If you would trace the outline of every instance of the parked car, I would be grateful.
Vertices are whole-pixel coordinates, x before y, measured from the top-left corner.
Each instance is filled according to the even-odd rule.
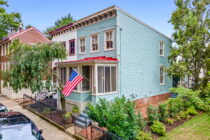
[[[43,136],[42,135],[42,130],[39,130],[36,126],[33,121],[32,121],[27,117],[23,114],[18,112],[8,112],[4,114],[6,115],[0,117],[0,140],[44,140]]]
[[[0,113],[4,112],[8,112],[7,108],[2,104],[0,102]]]

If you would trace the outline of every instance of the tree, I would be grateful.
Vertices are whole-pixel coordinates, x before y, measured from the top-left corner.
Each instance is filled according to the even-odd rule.
[[[39,92],[43,90],[43,89],[47,89],[50,90],[53,86],[52,81],[52,77],[54,76],[58,77],[55,72],[54,73],[51,66],[51,62],[55,59],[63,59],[67,56],[64,47],[59,43],[54,43],[32,44],[34,45],[21,43],[20,44],[19,40],[14,40],[11,44],[9,48],[10,52],[9,61],[10,59],[10,68],[8,71],[4,72],[3,73],[4,86],[10,86],[16,92],[17,92],[23,88],[29,88],[32,92],[33,93],[38,91]],[[65,99],[63,95],[61,95],[61,102],[62,108],[65,112]],[[60,93],[62,89],[62,88],[61,84],[58,84],[60,85],[55,88],[57,88]],[[44,82],[43,79],[47,79]],[[58,78],[57,79],[60,81]]]
[[[193,77],[193,89],[204,88],[207,84],[208,80],[207,63],[206,58],[207,60],[207,51],[209,43],[209,32],[210,22],[209,15],[208,6],[210,2],[209,0],[175,0],[175,4],[177,8],[172,14],[170,21],[173,25],[175,31],[172,36],[174,41],[176,45],[172,47],[169,58],[171,65],[166,71],[167,71],[169,75],[177,76],[181,78],[188,77]],[[203,72],[204,78],[199,77],[199,73]],[[179,57],[179,62],[178,60]]]
[[[11,32],[18,29],[20,25],[21,21],[21,17],[19,13],[11,12],[13,13],[7,13],[5,7],[4,9],[5,5],[7,8],[8,4],[5,0],[0,0],[0,39],[5,36],[7,36],[8,32]]]
[[[120,97],[118,97],[113,100],[115,101],[109,102],[104,99],[100,99],[98,103],[94,106],[95,105],[89,104],[88,107],[89,109],[87,113],[91,119],[97,122],[98,122],[99,126],[104,127],[105,127],[109,130],[108,131],[121,137],[124,139],[128,140],[129,139],[134,139],[136,132],[138,129],[137,117],[135,113],[134,106],[134,102],[130,101],[124,97],[118,98]]]
[[[25,29],[27,29],[32,27],[33,26],[29,24],[25,26]]]
[[[52,31],[56,29],[61,27],[70,23],[73,23],[75,21],[71,15],[70,16],[70,12],[67,16],[61,17],[61,19],[59,19],[56,21],[55,22],[53,26],[47,28],[45,32],[45,34],[47,34]]]

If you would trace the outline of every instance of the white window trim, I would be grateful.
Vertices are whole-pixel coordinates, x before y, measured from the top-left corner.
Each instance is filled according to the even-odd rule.
[[[118,68],[117,64],[96,64],[95,67],[95,93],[91,93],[95,96],[98,95],[101,95],[114,94],[118,93]],[[116,67],[116,91],[103,93],[98,93],[98,68],[99,66],[103,66],[106,67],[107,66],[112,67],[112,66]]]
[[[163,83],[160,82],[160,85],[165,85],[165,77],[164,66],[160,66],[159,71],[159,78],[161,77],[160,73],[160,69],[163,68],[163,76],[162,74],[163,78]],[[159,81],[160,81],[161,80],[159,80]]]
[[[114,43],[115,38],[115,34],[114,29],[110,29],[105,31],[104,32],[104,49],[105,51],[114,50],[114,45],[115,41]],[[106,33],[108,32],[112,32],[112,35],[113,47],[109,49],[107,49],[106,42]]]
[[[79,54],[85,54],[86,52],[86,47],[87,49],[86,44],[86,36],[82,37],[80,37],[79,40],[79,44],[78,42],[79,46]],[[85,41],[85,52],[81,52],[81,50],[80,46],[81,48],[80,39],[84,39]]]
[[[96,34],[91,34],[90,37],[90,53],[100,52],[99,51],[99,47],[100,49],[99,42],[99,38],[100,40],[99,35],[99,33],[94,33]],[[93,35],[97,35],[98,39],[98,43],[97,41],[98,45],[98,50],[97,51],[93,51],[92,46],[92,36],[95,36]]]
[[[159,55],[164,57],[164,55],[165,49],[164,51],[165,46],[165,42],[164,41],[160,41],[159,42]],[[161,42],[163,43],[163,54],[160,54],[160,46]]]

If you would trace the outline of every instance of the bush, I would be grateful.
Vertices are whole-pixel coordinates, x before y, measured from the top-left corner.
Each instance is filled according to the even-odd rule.
[[[79,113],[80,111],[79,107],[75,105],[72,107],[72,113]]]
[[[139,130],[143,131],[145,128],[147,124],[146,123],[142,116],[141,112],[139,112],[137,116],[137,123]]]
[[[175,117],[177,113],[178,114],[181,110],[182,112],[185,108],[184,104],[182,99],[176,98],[170,98],[168,102],[168,106],[169,112],[170,117]]]
[[[108,101],[105,99],[99,99],[99,101],[96,105],[90,104],[88,104],[88,108],[87,113],[88,115],[92,120],[97,122],[99,126],[104,127],[106,127],[108,131],[121,137],[124,139],[128,140],[129,139],[133,139],[136,134],[138,131],[137,120],[137,116],[134,109],[135,107],[135,105],[133,101],[131,101],[123,96],[124,97],[117,97],[113,100],[112,101]]]
[[[194,106],[191,106],[189,109],[188,107],[186,112],[191,115],[197,115],[199,113],[195,110]]]
[[[165,127],[163,123],[162,125],[162,123],[158,121],[154,121],[152,127],[151,125],[151,130],[152,132],[161,136],[165,135],[166,133]]]
[[[151,105],[147,107],[147,115],[149,124],[152,124],[154,121],[159,120],[159,116],[157,107],[156,107],[152,105]]]
[[[174,123],[174,119],[170,118],[168,118],[167,120],[166,118],[166,123],[170,125],[173,125]]]
[[[164,122],[167,118],[168,116],[167,104],[166,103],[162,103],[160,104],[159,105],[159,114],[160,116],[159,117],[160,121]]]
[[[177,120],[177,121],[181,120],[180,114],[178,114],[175,116],[175,120]]]
[[[45,114],[45,115],[50,113],[51,111],[51,109],[47,107],[45,109],[44,107],[43,114]]]
[[[137,140],[152,140],[152,138],[151,133],[147,133],[143,131],[139,131],[137,136],[136,139]]]
[[[70,112],[68,112],[64,114],[63,118],[68,119],[71,117],[72,113]]]
[[[188,120],[190,117],[187,111],[184,111],[180,112],[180,116],[183,120],[184,119]]]

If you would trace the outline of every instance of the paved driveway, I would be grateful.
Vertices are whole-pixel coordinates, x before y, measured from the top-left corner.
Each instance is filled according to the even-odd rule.
[[[63,131],[52,125],[46,121],[32,113],[26,109],[24,109],[16,102],[5,97],[0,95],[0,103],[4,104],[8,109],[9,110],[17,111],[22,113],[28,117],[36,124],[38,128],[43,130],[43,135],[46,140],[74,140],[74,139],[65,133]]]

